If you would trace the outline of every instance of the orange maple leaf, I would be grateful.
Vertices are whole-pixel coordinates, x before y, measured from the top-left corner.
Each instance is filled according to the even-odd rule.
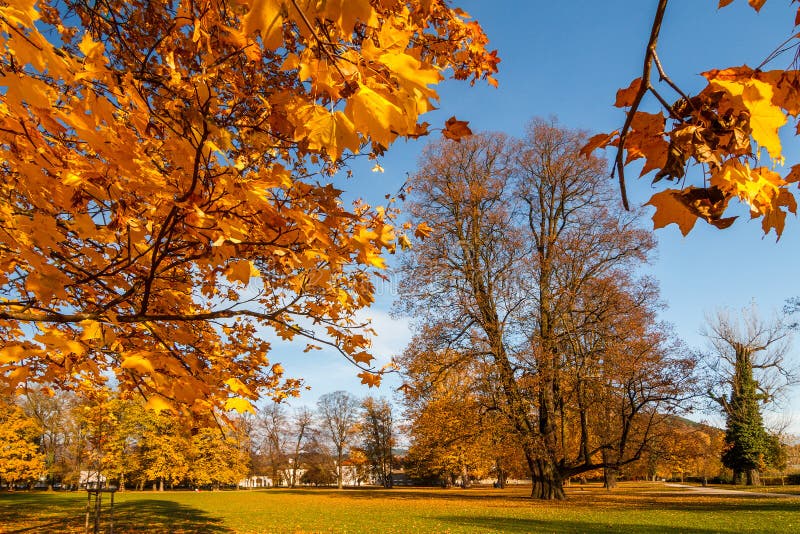
[[[619,108],[632,106],[635,99],[641,88],[642,82],[642,78],[640,77],[633,80],[627,88],[618,90],[616,94],[616,100],[614,105]]]
[[[442,134],[444,137],[456,141],[460,141],[461,138],[471,136],[472,132],[468,126],[468,122],[457,120],[455,116],[453,116],[446,121]]]
[[[656,210],[652,217],[654,229],[662,228],[674,223],[678,226],[682,234],[686,237],[696,223],[697,216],[690,212],[686,206],[679,198],[680,190],[668,189],[655,194],[650,199],[646,204],[654,206]]]
[[[370,387],[376,387],[380,385],[381,381],[381,375],[377,374],[366,371],[362,372],[357,375],[361,379],[361,383],[369,386]]]

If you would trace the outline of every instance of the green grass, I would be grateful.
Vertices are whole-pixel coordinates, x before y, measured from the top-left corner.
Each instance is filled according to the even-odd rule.
[[[774,498],[757,495],[699,495],[660,485],[629,483],[610,493],[595,485],[568,487],[568,500],[564,502],[540,502],[527,499],[528,488],[462,490],[458,489],[328,490],[273,490],[214,492],[128,492],[116,495],[115,532],[227,533],[410,533],[643,532],[677,533],[682,532],[800,532],[800,497]],[[0,493],[0,533],[83,532],[85,493],[20,493]]]

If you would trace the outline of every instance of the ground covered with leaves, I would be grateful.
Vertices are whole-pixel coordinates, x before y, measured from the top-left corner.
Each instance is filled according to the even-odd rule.
[[[702,495],[658,484],[623,484],[618,491],[607,492],[595,484],[567,488],[568,500],[563,502],[532,501],[527,496],[530,490],[524,487],[501,490],[484,488],[467,490],[453,489],[334,490],[286,489],[228,492],[129,492],[117,495],[114,512],[114,532],[231,533],[299,533],[322,532],[348,533],[419,532],[465,533],[582,532],[791,532],[800,529],[800,497],[766,497],[755,494]],[[0,493],[0,533],[38,532],[83,532],[85,493],[35,493]]]

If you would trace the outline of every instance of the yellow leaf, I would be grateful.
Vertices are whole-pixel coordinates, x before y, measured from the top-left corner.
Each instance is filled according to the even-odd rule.
[[[87,31],[79,44],[79,48],[82,53],[88,58],[93,58],[103,54],[104,49],[104,44],[101,42],[97,42],[93,41],[89,33]]]
[[[251,396],[252,394],[251,390],[242,382],[238,378],[233,377],[226,380],[225,383],[230,388],[233,393],[237,394],[241,394]]]
[[[376,387],[380,385],[381,381],[381,375],[365,371],[356,375],[361,379],[361,383],[369,386],[370,387]]]
[[[249,412],[255,415],[255,410],[252,405],[248,400],[241,398],[237,397],[233,397],[226,400],[225,405],[225,410],[234,410],[239,413]]]
[[[399,53],[389,52],[380,56],[379,60],[390,68],[394,73],[402,78],[407,83],[418,86],[424,89],[429,85],[438,84],[443,78],[439,71],[433,68],[424,68],[422,62],[406,53]]]
[[[408,130],[407,125],[408,121],[401,108],[381,94],[363,84],[359,84],[359,89],[348,101],[345,111],[347,115],[351,117],[356,128],[369,133],[371,138],[385,146],[389,146],[396,137],[398,132],[404,132]]]
[[[27,350],[20,345],[10,345],[0,349],[0,364],[5,364],[18,362],[24,358],[27,352]]]
[[[405,234],[401,234],[398,238],[398,242],[403,250],[409,250],[413,247],[409,239]]]
[[[134,353],[124,358],[120,366],[125,369],[130,369],[140,374],[152,374],[154,371],[154,367],[151,361],[141,353]]]
[[[102,338],[103,334],[102,327],[102,323],[95,321],[82,321],[81,325],[83,329],[80,339],[85,340],[98,339]]]
[[[720,86],[734,96],[740,96],[745,106],[750,113],[750,123],[753,139],[761,146],[766,148],[772,160],[782,164],[783,160],[781,153],[781,143],[778,134],[778,129],[788,122],[780,107],[772,104],[773,90],[771,85],[755,79],[751,79],[743,81],[730,81],[711,78],[711,83]]]
[[[761,214],[765,214],[770,211],[773,201],[780,194],[780,187],[786,184],[782,179],[779,174],[765,167],[761,167],[754,169],[736,159],[732,159],[725,162],[721,169],[711,175],[710,183],[729,195],[737,197],[748,204],[753,211]]]
[[[425,222],[422,222],[417,225],[414,232],[414,236],[420,239],[424,239],[429,236],[433,229]]]
[[[174,410],[172,404],[160,395],[154,394],[147,400],[145,407],[146,409],[158,412],[165,411],[173,412]]]
[[[251,262],[248,260],[237,260],[229,264],[227,272],[227,278],[231,281],[239,281],[244,285],[248,285],[253,268]]]
[[[296,130],[296,135],[307,140],[310,149],[320,151],[324,150],[335,159],[340,158],[345,149],[355,153],[359,150],[360,139],[352,122],[340,111],[330,112],[323,107],[316,105],[311,105],[298,109],[297,115],[300,122]]]
[[[352,355],[353,359],[356,363],[361,363],[368,364],[375,358],[370,354],[366,352],[362,351]]]
[[[264,47],[268,49],[275,49],[279,47],[283,44],[282,30],[283,18],[283,13],[285,13],[285,2],[278,0],[251,0],[251,10],[243,17],[243,31],[248,35],[256,31],[260,31]]]

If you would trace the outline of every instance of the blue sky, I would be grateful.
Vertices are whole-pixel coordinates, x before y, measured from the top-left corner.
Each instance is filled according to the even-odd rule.
[[[530,118],[556,116],[563,126],[607,133],[622,126],[623,112],[612,105],[617,90],[639,76],[656,0],[483,1],[455,1],[483,25],[500,58],[499,88],[448,81],[440,87],[440,108],[423,119],[437,126],[453,115],[468,121],[474,131],[492,130],[518,136]],[[720,307],[740,308],[755,301],[764,315],[781,308],[786,298],[800,294],[793,272],[800,248],[800,224],[795,216],[789,216],[783,237],[777,243],[774,234],[764,237],[758,221],[749,221],[746,208],[737,209],[740,218],[729,230],[721,231],[700,222],[685,239],[674,225],[657,231],[658,256],[645,272],[660,280],[662,295],[669,307],[661,317],[674,324],[677,334],[693,349],[704,346],[698,332],[706,314]],[[700,71],[746,64],[755,67],[792,32],[795,8],[786,0],[770,0],[758,15],[742,0],[719,11],[716,0],[672,0],[666,14],[658,51],[667,72],[686,92],[697,92],[703,85]],[[288,372],[305,377],[312,389],[292,404],[313,404],[319,395],[338,389],[347,389],[360,396],[369,394],[391,397],[398,383],[390,378],[378,391],[359,385],[355,369],[333,353],[315,352],[304,354],[297,346],[275,344],[272,358],[283,363]],[[355,165],[355,177],[340,184],[352,196],[360,196],[379,204],[386,193],[395,192],[415,166],[425,140],[414,142],[399,141],[380,162],[386,173],[370,173],[371,164]],[[379,335],[373,349],[382,361],[402,351],[410,336],[406,322],[389,317],[394,285],[382,284],[376,306],[364,315],[372,317]],[[642,205],[653,192],[648,179],[634,180],[637,173],[629,171],[628,186],[632,204]],[[795,155],[800,144],[786,138],[784,148],[788,166],[800,161]],[[785,412],[795,412],[792,431],[800,434],[800,403],[796,398],[785,407]],[[784,69],[792,58],[782,56],[769,67]]]

